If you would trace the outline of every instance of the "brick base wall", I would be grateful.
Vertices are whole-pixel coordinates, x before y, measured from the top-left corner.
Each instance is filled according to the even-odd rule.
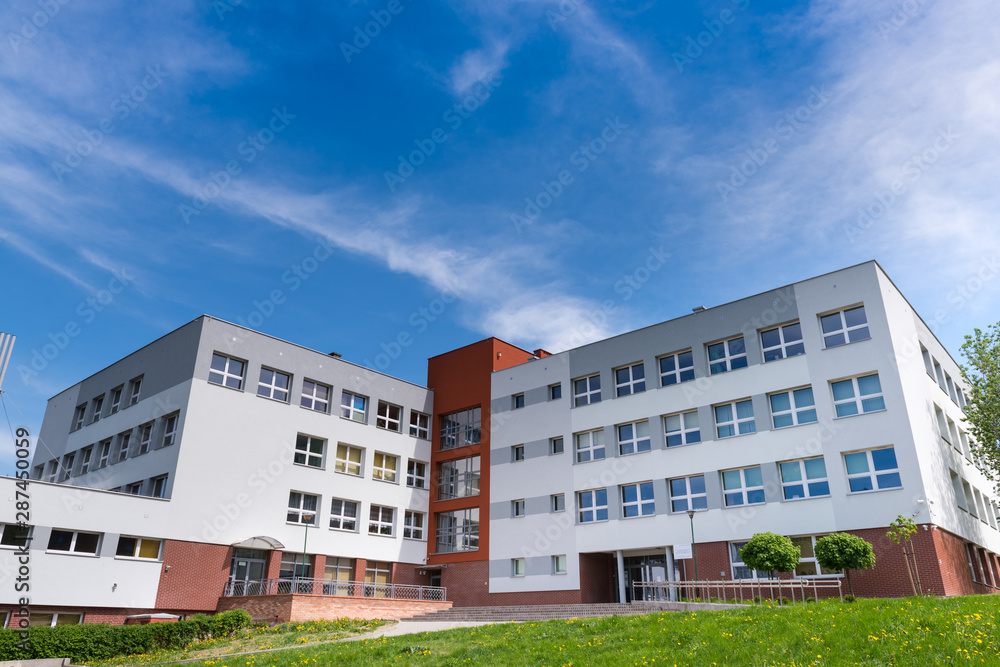
[[[440,611],[451,608],[452,602],[442,602],[308,595],[287,594],[287,595],[233,597],[220,599],[216,612],[234,609],[245,609],[254,619],[283,622],[331,619],[336,618],[366,619],[384,619],[395,620],[419,614]]]
[[[228,546],[167,540],[164,546],[163,561],[156,601],[156,605],[160,611],[173,611],[179,609],[194,609],[209,613],[213,611],[229,577],[233,549]]]
[[[30,609],[32,613],[51,613],[84,614],[83,623],[105,623],[111,625],[123,625],[128,616],[158,613],[164,613],[164,609],[130,608],[65,607],[32,605]],[[166,612],[180,616],[182,619],[196,613],[205,613],[199,609],[188,609],[186,610],[170,610]],[[0,608],[0,616],[8,611],[12,612],[16,611],[17,607],[3,604]]]

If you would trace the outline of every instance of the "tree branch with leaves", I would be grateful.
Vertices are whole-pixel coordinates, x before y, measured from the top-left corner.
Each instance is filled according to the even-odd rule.
[[[988,327],[986,331],[975,329],[973,335],[967,335],[961,350],[968,364],[961,366],[962,377],[969,387],[964,421],[968,424],[973,440],[970,446],[977,465],[996,486],[996,492],[1000,494],[1000,323]]]

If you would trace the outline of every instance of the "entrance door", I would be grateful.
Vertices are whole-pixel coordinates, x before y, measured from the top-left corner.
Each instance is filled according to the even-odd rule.
[[[266,560],[264,551],[245,549],[236,549],[234,552],[231,567],[230,585],[231,595],[237,596],[242,595],[257,595],[266,593],[264,582],[266,571]]]
[[[670,598],[665,587],[658,587],[642,586],[637,584],[663,582],[667,580],[666,571],[666,556],[652,556],[626,557],[626,567],[627,585],[626,589],[628,601],[664,601]]]

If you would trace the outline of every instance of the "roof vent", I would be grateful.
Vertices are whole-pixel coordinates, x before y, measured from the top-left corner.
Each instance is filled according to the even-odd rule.
[[[327,355],[336,359],[340,359],[342,356],[340,353],[336,352],[331,352]]]
[[[692,308],[692,312],[701,312],[706,310],[706,307],[702,305],[703,306],[699,306]]]

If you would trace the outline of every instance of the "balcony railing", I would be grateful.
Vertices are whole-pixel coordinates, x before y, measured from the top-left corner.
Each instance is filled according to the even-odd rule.
[[[227,582],[222,597],[291,594],[376,598],[409,600],[446,601],[446,588],[438,587],[401,584],[382,584],[347,581],[333,581],[295,577],[253,581]]]
[[[810,597],[816,599],[824,595],[838,595],[843,602],[842,584],[840,578],[817,578],[734,580],[710,581],[706,580],[662,582],[632,582],[633,590],[646,593],[634,597],[653,600],[717,601],[723,603],[757,603],[777,601],[780,606],[787,599],[791,604],[804,603]]]

